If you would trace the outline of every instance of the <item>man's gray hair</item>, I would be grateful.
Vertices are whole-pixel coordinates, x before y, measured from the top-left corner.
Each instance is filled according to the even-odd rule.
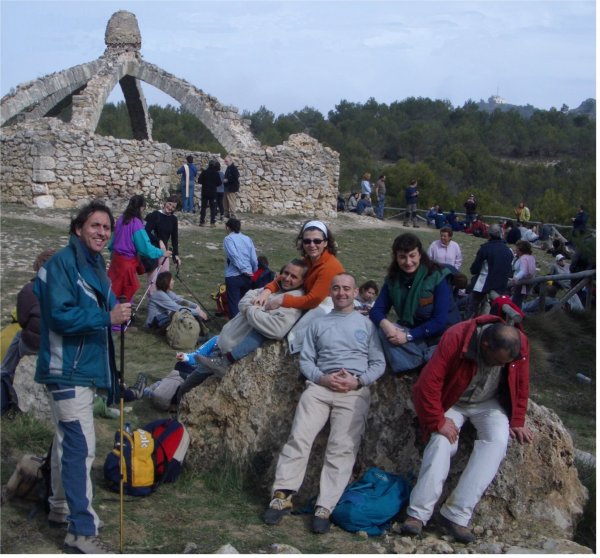
[[[498,239],[502,238],[502,230],[499,224],[492,224],[489,228],[488,233],[491,239],[492,238]]]

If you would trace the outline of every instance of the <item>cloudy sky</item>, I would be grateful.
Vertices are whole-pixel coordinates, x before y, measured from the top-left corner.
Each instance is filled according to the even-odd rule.
[[[122,8],[136,14],[141,32],[143,58],[188,81],[228,105],[252,111],[263,105],[277,115],[312,106],[326,115],[341,99],[361,103],[372,97],[385,104],[412,96],[449,100],[454,106],[498,94],[512,104],[531,104],[540,108],[561,107],[564,102],[573,109],[587,98],[596,96],[595,71],[595,1],[502,0],[458,1],[311,0],[245,1],[52,1],[0,0],[1,30],[1,95],[23,82],[97,58],[103,53],[105,25],[112,14]],[[177,105],[176,101],[149,86],[143,86],[149,103]],[[112,101],[123,99],[119,91],[111,96]]]

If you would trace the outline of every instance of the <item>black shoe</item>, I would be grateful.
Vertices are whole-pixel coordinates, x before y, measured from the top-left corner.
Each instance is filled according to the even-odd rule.
[[[330,511],[322,506],[317,506],[314,513],[311,524],[311,531],[316,534],[324,534],[330,531]]]
[[[442,515],[440,523],[451,536],[453,536],[456,541],[461,543],[468,544],[474,542],[476,538],[468,527],[464,527],[457,524],[451,521],[443,516]]]
[[[269,507],[265,512],[263,517],[266,524],[271,525],[278,525],[281,521],[284,515],[289,514],[293,507],[291,499],[292,495],[291,493],[287,495],[281,491],[275,491],[272,500],[269,505]]]

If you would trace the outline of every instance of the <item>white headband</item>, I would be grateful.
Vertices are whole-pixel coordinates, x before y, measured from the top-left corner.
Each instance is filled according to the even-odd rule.
[[[303,232],[312,227],[316,228],[323,232],[326,240],[328,237],[327,227],[320,221],[316,220],[312,220],[314,221],[310,221],[305,224],[302,230]]]

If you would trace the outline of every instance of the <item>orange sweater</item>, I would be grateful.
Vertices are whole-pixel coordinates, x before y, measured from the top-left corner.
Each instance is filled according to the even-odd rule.
[[[312,309],[318,306],[329,294],[329,290],[331,282],[334,276],[340,273],[344,272],[344,267],[336,257],[326,250],[314,264],[307,256],[304,259],[308,267],[304,282],[304,290],[306,294],[302,296],[284,295],[282,305],[284,307],[306,310]],[[277,281],[273,281],[264,287],[274,293],[280,289]]]

